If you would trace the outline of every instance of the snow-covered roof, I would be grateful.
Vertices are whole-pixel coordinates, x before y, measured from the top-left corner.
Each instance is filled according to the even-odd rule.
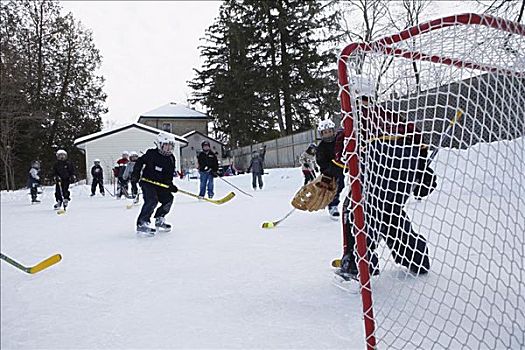
[[[181,136],[186,139],[188,137],[194,134],[196,134],[200,135],[200,136],[216,142],[224,146],[225,146],[225,144],[211,137],[204,134],[203,133],[196,130],[195,130],[188,132],[185,134]]]
[[[156,128],[146,125],[139,123],[132,123],[110,129],[104,130],[75,139],[74,145],[78,145],[106,136],[125,130],[131,128],[137,128],[149,132],[156,134],[162,132],[166,132]],[[188,142],[185,138],[174,134],[176,140],[182,143],[187,144]]]
[[[176,102],[171,102],[167,104],[157,108],[151,111],[141,114],[139,118],[160,118],[195,119],[208,119],[207,115],[203,113],[197,111],[184,105],[175,103]]]

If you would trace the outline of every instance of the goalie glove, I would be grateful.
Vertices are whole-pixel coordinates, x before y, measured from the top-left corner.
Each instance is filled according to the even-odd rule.
[[[324,175],[320,175],[315,180],[301,188],[296,194],[292,200],[292,206],[300,210],[307,211],[316,211],[325,208],[333,199],[337,191],[337,186],[335,178],[329,177]]]

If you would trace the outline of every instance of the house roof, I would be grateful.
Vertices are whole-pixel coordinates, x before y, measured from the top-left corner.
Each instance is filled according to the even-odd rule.
[[[78,146],[85,143],[89,142],[102,137],[108,136],[112,134],[120,132],[124,130],[132,128],[136,128],[155,134],[157,134],[164,131],[139,123],[126,124],[126,125],[110,129],[105,130],[81,137],[75,140],[74,145]],[[176,140],[182,143],[187,144],[188,142],[185,138],[174,134]]]
[[[208,118],[206,114],[197,111],[184,105],[175,103],[176,102],[171,102],[148,112],[141,114],[139,118],[158,118],[171,119],[169,118],[178,119],[198,119],[207,120]]]
[[[193,130],[181,136],[184,138],[186,138],[194,134],[197,134],[204,138],[211,140],[220,144],[223,146],[225,146],[225,144],[217,140],[202,133],[196,130]]]

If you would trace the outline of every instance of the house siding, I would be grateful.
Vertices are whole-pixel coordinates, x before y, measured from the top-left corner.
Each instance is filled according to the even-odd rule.
[[[122,131],[95,139],[79,145],[80,148],[85,150],[86,169],[88,184],[92,181],[90,172],[93,165],[93,160],[97,158],[101,160],[101,166],[104,172],[104,181],[106,184],[114,182],[112,170],[117,160],[121,157],[122,151],[135,151],[140,154],[150,148],[156,147],[154,143],[156,139],[157,135],[153,133],[136,128],[129,128]],[[176,141],[174,152],[176,160],[176,169],[180,170],[180,143]]]

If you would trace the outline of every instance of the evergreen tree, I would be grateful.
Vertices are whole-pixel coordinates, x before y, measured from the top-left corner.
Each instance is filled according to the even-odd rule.
[[[106,113],[105,102],[106,96],[103,90],[103,78],[95,73],[101,62],[101,57],[93,42],[91,32],[83,27],[71,14],[61,15],[61,8],[57,2],[44,0],[32,1],[18,1],[2,2],[0,10],[2,20],[1,33],[0,73],[2,80],[0,119],[3,139],[0,145],[2,153],[6,150],[10,157],[1,157],[4,173],[0,187],[11,189],[25,184],[28,168],[32,159],[42,160],[44,173],[49,174],[54,160],[54,154],[59,147],[67,150],[72,160],[81,170],[84,166],[83,156],[73,145],[73,141],[81,136],[101,130],[101,114]],[[10,178],[9,173],[17,175]]]

